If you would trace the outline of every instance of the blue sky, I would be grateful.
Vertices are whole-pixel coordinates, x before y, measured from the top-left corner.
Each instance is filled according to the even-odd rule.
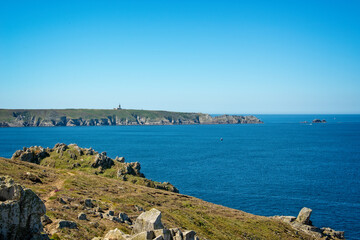
[[[152,1],[19,1],[2,0],[0,7],[0,108],[111,108],[120,103],[126,108],[171,110],[176,111],[220,113],[360,113],[360,1],[309,0],[301,1]]]

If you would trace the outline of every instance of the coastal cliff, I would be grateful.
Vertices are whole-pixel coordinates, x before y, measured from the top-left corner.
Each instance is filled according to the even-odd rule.
[[[38,146],[24,148],[15,152],[11,159],[0,158],[0,207],[10,212],[18,212],[25,216],[18,219],[18,215],[0,215],[0,222],[6,223],[1,226],[0,239],[4,238],[2,234],[13,236],[27,233],[28,229],[33,229],[26,239],[82,239],[143,240],[154,239],[183,240],[212,239],[216,240],[235,239],[344,239],[344,232],[338,231],[328,228],[318,228],[313,226],[310,220],[311,209],[305,208],[300,211],[298,217],[286,216],[265,217],[253,215],[242,211],[214,204],[189,196],[180,194],[178,190],[169,183],[158,183],[147,179],[140,171],[140,163],[127,163],[123,157],[109,158],[105,152],[100,153],[90,148],[83,148],[73,144],[58,143],[52,148],[45,148]],[[9,194],[14,187],[21,189],[31,189],[38,197],[31,194],[30,201]],[[41,206],[40,211],[30,211],[34,206]],[[27,228],[23,229],[21,224],[26,224]],[[21,229],[16,232],[12,229]],[[23,207],[18,209],[18,205]]]
[[[222,115],[213,117],[208,114],[198,113],[187,113],[163,111],[135,110],[126,109],[116,110],[86,109],[55,109],[32,110],[10,109],[0,109],[0,127],[42,127],[65,126],[104,126],[108,125],[112,126],[119,125],[177,125],[200,124],[258,124],[264,122],[253,116]]]

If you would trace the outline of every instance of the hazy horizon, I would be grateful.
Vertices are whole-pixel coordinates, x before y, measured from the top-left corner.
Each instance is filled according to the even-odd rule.
[[[214,1],[60,1],[40,1],[35,2],[25,1],[1,1],[0,6],[0,108],[15,109],[61,109],[68,108],[111,109],[119,103],[126,109],[157,109],[166,111],[244,114],[360,114],[360,2],[356,1]]]

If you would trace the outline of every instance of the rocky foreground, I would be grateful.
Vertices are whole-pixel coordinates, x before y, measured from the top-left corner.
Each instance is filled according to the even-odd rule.
[[[188,196],[179,194],[177,189],[169,183],[158,183],[147,179],[140,171],[140,163],[126,163],[124,157],[109,158],[105,152],[100,153],[90,148],[82,148],[74,144],[56,144],[54,148],[31,147],[16,151],[11,159],[0,158],[0,239],[85,239],[140,240],[144,239],[171,240],[224,239],[343,239],[345,233],[328,228],[316,228],[310,220],[311,209],[303,208],[297,217],[287,216],[261,217],[210,203]]]
[[[213,117],[208,114],[196,113],[187,113],[160,111],[134,110],[120,109],[122,110],[71,109],[55,110],[51,109],[43,110],[27,110],[5,109],[0,109],[0,127],[42,127],[65,126],[104,126],[127,125],[177,125],[200,124],[258,124],[263,122],[254,116],[241,116],[225,115]]]

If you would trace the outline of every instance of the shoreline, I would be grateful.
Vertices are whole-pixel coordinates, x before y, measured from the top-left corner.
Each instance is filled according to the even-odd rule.
[[[228,115],[212,116],[208,114],[160,111],[136,110],[118,109],[120,110],[96,109],[62,109],[54,110],[50,109],[34,110],[30,110],[0,109],[0,127],[49,127],[64,126],[68,127],[77,126],[123,126],[146,125],[179,125],[224,124],[262,124],[263,122],[255,116]]]

